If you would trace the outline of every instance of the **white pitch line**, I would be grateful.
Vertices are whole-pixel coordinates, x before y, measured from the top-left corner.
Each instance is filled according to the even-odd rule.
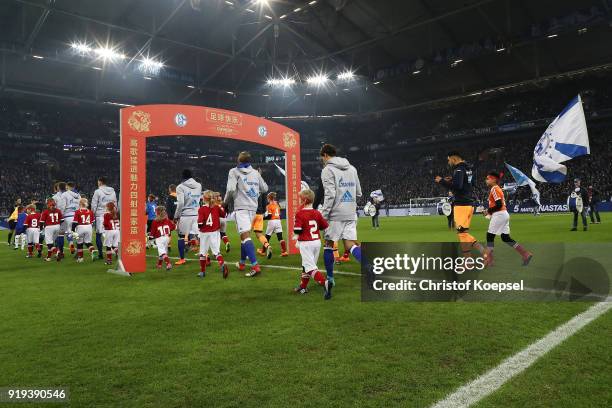
[[[497,366],[469,383],[461,387],[442,400],[431,406],[431,408],[459,408],[471,406],[494,392],[513,377],[531,366],[534,362],[597,318],[604,314],[612,308],[612,302],[601,302],[595,304],[584,312],[577,315],[548,334],[507,359]]]
[[[260,264],[262,263],[258,264],[263,268],[283,269],[296,270],[302,270],[302,267],[284,266],[280,265]],[[357,276],[361,277],[360,273],[341,271],[334,270],[334,274],[337,274],[351,276]],[[152,255],[148,255],[145,257],[152,258],[158,258],[158,256]],[[177,257],[169,257],[171,259],[177,260],[181,258]],[[189,260],[198,261],[198,259],[185,258]]]

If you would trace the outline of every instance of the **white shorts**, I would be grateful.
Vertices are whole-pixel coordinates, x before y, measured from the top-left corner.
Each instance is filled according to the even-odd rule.
[[[179,221],[178,230],[178,234],[187,236],[190,235],[198,235],[198,230],[197,221],[198,217],[194,215],[195,216],[184,216],[180,217]]]
[[[67,216],[63,218],[62,222],[60,224],[60,229],[61,233],[65,233],[71,230],[74,217],[72,214],[71,216]]]
[[[104,246],[107,247],[119,247],[120,231],[118,230],[106,230],[104,234]]]
[[[357,239],[356,220],[350,220],[348,221],[329,221],[329,227],[325,230],[324,235],[324,239],[334,241],[345,240],[351,240],[356,241]]]
[[[50,226],[46,226],[44,229],[45,235],[45,242],[47,245],[50,244],[55,244],[55,239],[59,236],[60,230],[60,225],[54,225]]]
[[[276,219],[274,220],[269,220],[267,224],[266,231],[265,235],[270,235],[283,232],[281,220],[280,219]]]
[[[170,237],[168,236],[162,236],[155,239],[155,243],[157,247],[159,256],[166,255],[167,255],[168,250],[168,246],[170,242]]]
[[[92,242],[92,238],[93,232],[92,225],[77,225],[75,231],[78,235],[78,239],[77,242],[79,244],[87,243],[91,243]]]
[[[241,234],[245,232],[250,232],[253,220],[255,216],[255,211],[247,210],[236,210],[235,213],[236,225],[238,233]]]
[[[211,253],[215,256],[219,255],[220,251],[219,252],[220,244],[220,235],[218,230],[213,232],[200,232],[199,235],[200,245],[200,249],[199,254],[203,256],[207,255],[210,248]]]
[[[310,272],[314,270],[318,270],[317,264],[320,252],[321,247],[321,243],[318,239],[313,241],[300,241],[298,246],[300,251],[302,262],[302,266],[305,272]]]
[[[38,228],[27,228],[26,233],[27,243],[33,243],[37,244],[39,243],[40,235],[40,229]]]
[[[499,211],[492,214],[489,223],[488,233],[497,235],[504,234],[510,234],[510,223],[509,225],[510,217],[508,211]]]
[[[96,222],[95,226],[96,230],[96,233],[101,234],[103,234],[105,230],[104,227],[103,222],[104,224],[104,215],[99,215],[101,216],[96,216]]]

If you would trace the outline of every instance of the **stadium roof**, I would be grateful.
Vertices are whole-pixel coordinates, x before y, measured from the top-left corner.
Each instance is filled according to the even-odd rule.
[[[269,116],[353,113],[390,109],[575,71],[579,72],[612,63],[607,46],[612,42],[610,11],[601,0],[460,0],[389,0],[383,1],[353,0],[115,0],[93,1],[69,0],[4,0],[0,5],[0,27],[2,42],[2,90],[8,92],[58,96],[75,100],[131,104],[152,103],[185,103],[218,106]],[[296,83],[270,85],[267,81],[285,78]],[[336,75],[349,71],[356,75],[339,81]],[[314,75],[320,80],[307,82]]]

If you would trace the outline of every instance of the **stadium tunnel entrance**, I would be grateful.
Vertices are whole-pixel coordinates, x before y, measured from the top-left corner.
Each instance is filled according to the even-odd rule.
[[[215,108],[186,105],[141,105],[122,109],[120,113],[120,192],[121,218],[120,225],[121,239],[119,261],[119,267],[122,271],[130,273],[144,272],[146,268],[146,205],[147,195],[146,144],[148,138],[160,136],[196,136],[222,138],[254,143],[274,148],[285,153],[286,231],[292,231],[291,224],[297,210],[301,179],[300,137],[299,133],[281,124],[262,118],[238,112]],[[289,253],[298,253],[293,240],[289,240]]]

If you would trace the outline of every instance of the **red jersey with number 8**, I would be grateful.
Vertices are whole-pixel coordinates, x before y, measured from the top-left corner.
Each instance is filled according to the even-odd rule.
[[[305,208],[297,211],[295,218],[294,230],[299,233],[298,236],[298,241],[311,241],[320,240],[320,236],[319,231],[326,229],[329,225],[320,212],[312,208]]]

